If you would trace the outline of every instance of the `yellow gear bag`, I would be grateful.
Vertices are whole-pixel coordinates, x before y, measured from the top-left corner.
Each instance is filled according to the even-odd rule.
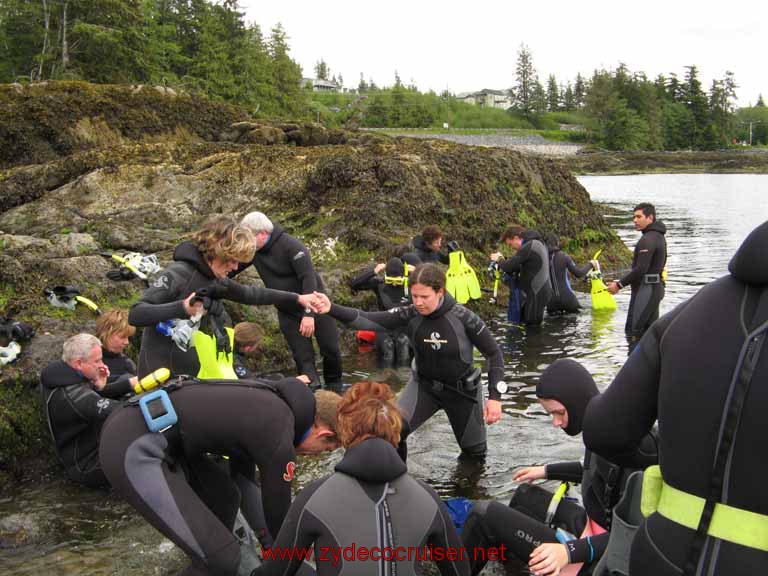
[[[597,269],[590,271],[587,275],[590,281],[591,291],[591,300],[593,310],[615,310],[617,305],[613,296],[608,290],[602,278],[602,274],[598,263]],[[596,261],[602,250],[600,250],[592,257]]]

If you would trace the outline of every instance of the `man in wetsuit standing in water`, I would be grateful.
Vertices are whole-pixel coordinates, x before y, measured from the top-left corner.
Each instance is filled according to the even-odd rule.
[[[642,232],[642,237],[635,247],[631,270],[619,280],[612,281],[606,288],[613,295],[626,286],[631,286],[631,296],[625,328],[625,333],[629,342],[630,354],[639,340],[654,321],[658,319],[660,303],[665,293],[664,279],[662,273],[666,264],[667,256],[665,235],[666,227],[664,223],[656,219],[655,207],[648,203],[640,203],[634,209],[633,221],[636,230]]]

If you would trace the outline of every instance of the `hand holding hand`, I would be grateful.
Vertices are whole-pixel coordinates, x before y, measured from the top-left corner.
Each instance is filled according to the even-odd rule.
[[[298,304],[302,307],[311,309],[313,313],[318,313],[317,297],[314,292],[313,294],[305,294],[299,295],[297,300]]]
[[[316,309],[316,313],[320,314],[324,314],[328,313],[331,307],[331,302],[329,298],[326,294],[318,292],[314,292]]]
[[[537,547],[531,554],[529,560],[529,568],[532,573],[536,575],[544,575],[555,576],[559,575],[561,570],[568,564],[568,553],[564,544],[557,543],[544,543]]]
[[[526,467],[514,473],[512,480],[520,482],[529,482],[546,478],[546,471],[545,466],[534,466],[532,467]]]
[[[299,330],[301,335],[307,338],[311,338],[314,333],[315,329],[315,321],[313,317],[309,316],[304,316],[301,321]]]
[[[488,400],[484,408],[483,414],[485,422],[490,425],[494,424],[500,420],[502,415],[501,402],[497,400]]]

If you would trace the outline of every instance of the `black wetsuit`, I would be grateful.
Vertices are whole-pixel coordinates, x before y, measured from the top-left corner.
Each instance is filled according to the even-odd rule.
[[[313,393],[302,383],[294,378],[267,383],[279,390],[279,394],[257,382],[223,380],[184,384],[169,394],[179,421],[166,433],[150,433],[139,408],[130,404],[107,421],[103,429],[100,453],[103,470],[116,492],[126,499],[147,521],[185,551],[197,568],[208,574],[227,576],[236,574],[240,563],[240,547],[231,530],[239,507],[247,507],[236,484],[225,471],[210,458],[210,454],[228,455],[257,466],[260,473],[266,522],[271,534],[277,534],[291,503],[291,481],[294,476],[296,457],[294,446],[314,421],[315,405]]]
[[[429,316],[421,316],[413,305],[382,312],[366,312],[333,304],[329,315],[358,329],[382,331],[404,328],[413,346],[415,355],[411,377],[398,402],[411,431],[416,430],[439,409],[445,409],[455,436],[463,452],[478,456],[486,453],[486,431],[483,418],[483,394],[479,376],[474,369],[473,350],[475,346],[488,360],[489,399],[500,400],[500,395],[495,385],[503,379],[503,357],[500,347],[480,318],[446,294],[440,306]]]
[[[440,251],[435,252],[425,241],[421,235],[414,237],[412,242],[415,254],[416,254],[422,263],[436,263],[449,264],[449,257],[447,253]]]
[[[581,483],[584,508],[565,500],[561,501],[549,525],[545,524],[548,508],[553,495],[540,487],[521,484],[507,507],[500,502],[480,502],[475,504],[462,533],[462,538],[467,548],[505,545],[512,555],[527,564],[531,552],[543,542],[557,542],[556,528],[562,529],[578,538],[568,542],[566,546],[571,563],[585,563],[579,574],[589,574],[607,547],[609,536],[608,532],[588,538],[579,538],[590,519],[605,530],[610,529],[611,511],[621,497],[627,479],[632,472],[656,463],[658,458],[656,435],[648,434],[637,447],[627,453],[623,468],[613,464],[586,449],[583,464],[579,462],[552,463],[545,466],[546,479]],[[545,370],[535,392],[540,399],[555,399],[567,409],[568,426],[563,430],[569,435],[578,435],[582,430],[583,416],[588,403],[600,393],[591,376],[583,366],[570,359],[559,359]],[[480,555],[480,560],[472,563],[473,574],[479,573],[485,563]]]
[[[524,297],[521,313],[521,321],[529,325],[538,325],[543,321],[544,311],[552,292],[549,276],[549,262],[547,248],[538,232],[530,230],[523,234],[523,244],[516,254],[510,258],[500,261],[500,269],[510,275],[519,274],[518,287],[522,290]]]
[[[605,393],[588,406],[583,435],[588,448],[616,461],[646,433],[658,418],[660,437],[660,467],[665,482],[681,491],[705,498],[711,494],[716,447],[721,444],[725,408],[730,398],[745,398],[737,428],[729,428],[735,435],[717,502],[764,515],[768,514],[768,493],[765,488],[768,465],[760,447],[766,438],[765,409],[768,403],[768,346],[761,337],[768,329],[768,221],[749,236],[729,264],[730,275],[712,282],[660,319],[646,333]],[[670,576],[680,574],[688,557],[695,532],[657,513],[650,515],[634,540],[630,562],[632,576]],[[695,574],[741,576],[763,574],[768,560],[766,552],[711,537],[706,538],[703,554],[698,555],[700,571]],[[751,384],[743,396],[732,391],[733,383],[745,377],[748,366],[752,368]]]
[[[190,294],[208,286],[216,279],[208,264],[193,243],[186,241],[179,244],[174,251],[174,260],[155,280],[145,291],[138,302],[132,306],[129,315],[130,324],[144,327],[139,358],[139,376],[142,377],[161,367],[169,368],[172,376],[182,375],[197,376],[200,369],[198,357],[194,347],[190,346],[186,352],[178,347],[171,337],[164,335],[157,331],[156,326],[159,322],[175,319],[188,319],[183,302]],[[261,297],[257,304],[279,304],[297,309],[296,296],[273,290],[256,289]],[[225,311],[221,318],[223,325],[231,326],[231,320]]]
[[[120,407],[121,403],[115,399],[131,392],[130,384],[126,381],[108,384],[101,391],[97,392],[90,381],[63,361],[56,361],[44,368],[41,374],[41,387],[43,408],[52,438],[59,458],[65,468],[67,476],[73,480],[92,486],[106,485],[107,481],[101,470],[98,457],[99,439],[103,423],[111,413]]]
[[[571,287],[568,276],[569,272],[578,278],[583,278],[592,268],[591,262],[581,268],[577,267],[571,257],[560,249],[555,247],[550,253],[549,259],[550,273],[550,279],[552,286],[552,294],[546,307],[547,313],[551,315],[577,312],[581,307]]]
[[[335,473],[310,484],[296,497],[276,541],[277,550],[304,549],[314,546],[317,574],[323,576],[350,574],[357,576],[378,576],[385,575],[416,576],[416,547],[424,554],[424,547],[430,545],[442,551],[452,548],[458,550],[461,544],[446,508],[432,488],[425,483],[411,477],[392,445],[380,438],[370,438],[348,449],[343,458],[335,467]],[[301,560],[270,560],[254,572],[254,576],[268,575],[291,576],[300,568]],[[442,576],[465,576],[470,573],[466,559],[444,560],[436,563]],[[335,567],[331,549],[338,555],[354,546],[356,550],[395,556],[395,561],[338,557]],[[407,558],[409,546],[412,557]]]
[[[102,356],[104,364],[108,367],[110,374],[108,378],[108,384],[114,384],[128,381],[133,377],[137,375],[137,371],[136,364],[129,357],[122,353],[113,353],[102,346]]]
[[[289,234],[278,224],[274,224],[274,228],[267,242],[256,253],[252,263],[267,288],[303,294],[309,294],[315,291],[325,292],[322,280],[313,267],[309,251],[301,242]],[[329,318],[299,309],[294,306],[277,305],[279,326],[291,350],[299,374],[306,374],[316,383],[320,383],[315,364],[315,354],[311,339],[300,335],[299,328],[303,316],[313,317],[315,321],[315,336],[323,361],[323,376],[327,384],[340,383],[342,374],[342,365],[338,330],[334,322]],[[240,267],[239,272],[249,267],[245,265]]]
[[[348,282],[353,291],[368,290],[372,291],[376,294],[379,310],[383,311],[400,306],[408,306],[411,302],[409,293],[402,284],[395,285],[386,283],[385,278],[376,275],[372,266]],[[400,363],[405,363],[409,361],[411,356],[410,345],[407,334],[401,329],[377,334],[376,347],[378,355],[385,361],[392,361],[396,359]],[[393,270],[395,277],[402,277],[403,271],[402,261],[397,259],[400,263],[399,270]]]
[[[625,328],[626,336],[631,339],[631,348],[659,316],[659,307],[665,292],[665,287],[661,277],[667,259],[665,233],[667,228],[663,222],[656,220],[642,231],[642,237],[635,247],[631,271],[619,280],[621,286],[631,286],[631,296]]]

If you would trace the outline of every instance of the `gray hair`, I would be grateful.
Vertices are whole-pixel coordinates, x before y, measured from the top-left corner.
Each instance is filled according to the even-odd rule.
[[[97,337],[86,333],[81,333],[67,339],[63,345],[62,359],[65,363],[70,364],[76,360],[84,360],[88,358],[95,347],[101,347],[101,342]]]
[[[241,221],[241,225],[249,228],[256,234],[262,231],[264,231],[270,234],[272,233],[274,226],[270,219],[262,212],[255,211],[247,214]]]

